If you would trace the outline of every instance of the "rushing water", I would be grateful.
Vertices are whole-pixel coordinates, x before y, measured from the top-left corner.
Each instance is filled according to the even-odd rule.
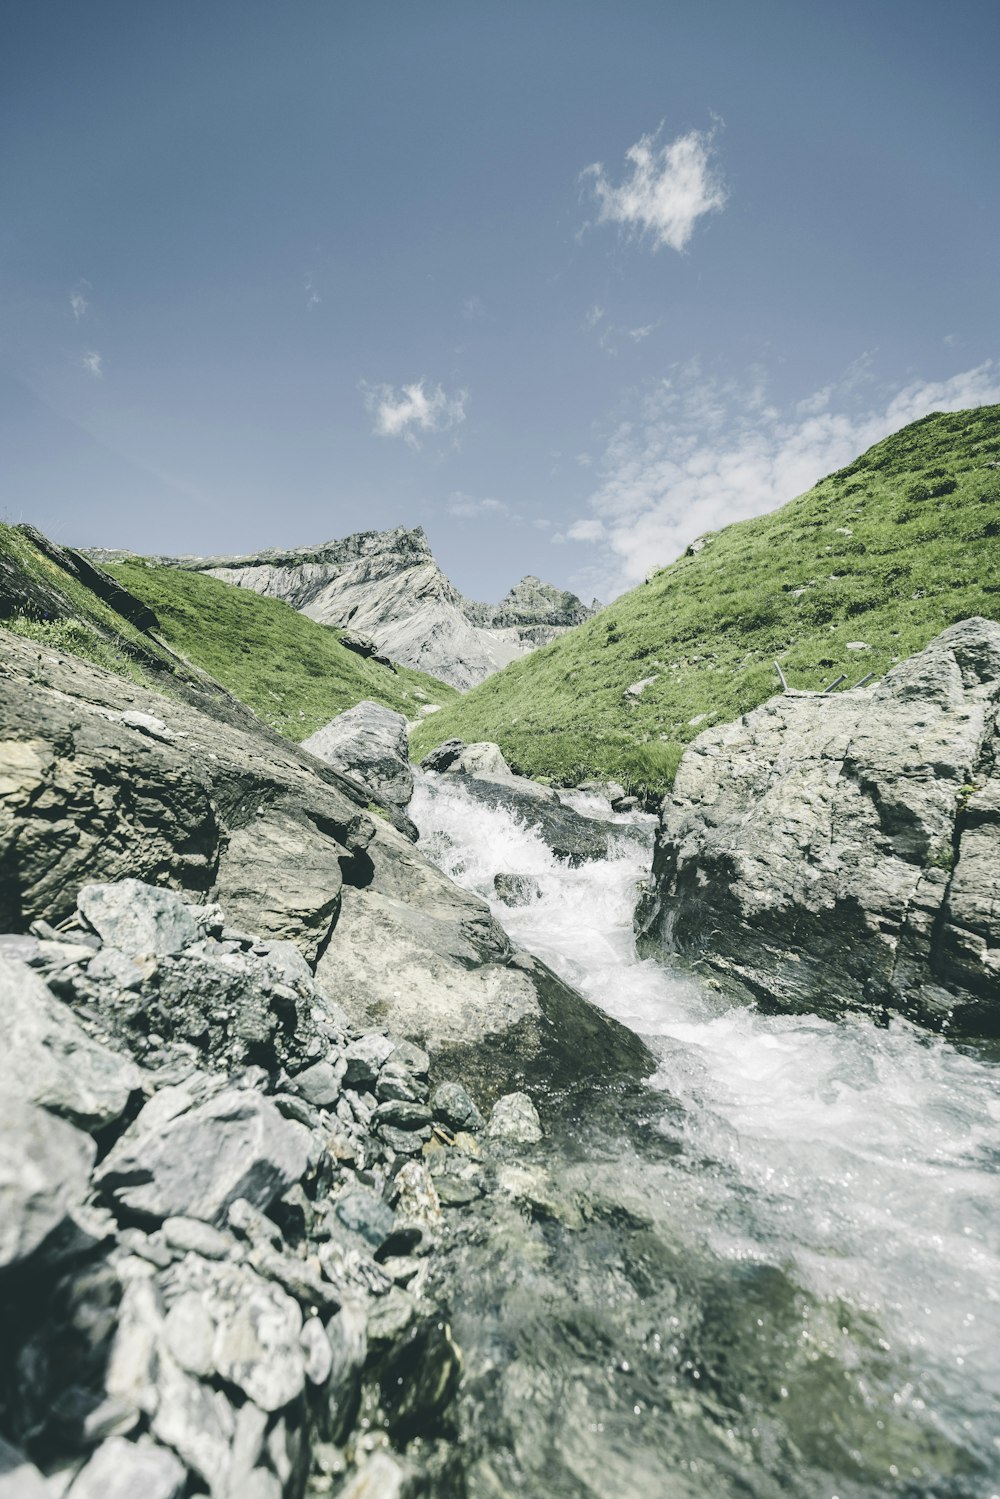
[[[530,1228],[512,1216],[468,1254],[463,1270],[479,1292],[455,1299],[454,1313],[471,1369],[465,1437],[478,1454],[468,1486],[474,1495],[753,1496],[986,1499],[1000,1493],[1000,1097],[993,1062],[900,1022],[883,1029],[862,1018],[769,1017],[727,1001],[690,971],[636,957],[631,934],[636,887],[648,869],[649,850],[627,841],[616,859],[569,869],[511,815],[473,803],[453,777],[422,777],[412,807],[428,853],[457,881],[487,898],[512,937],[648,1042],[658,1058],[653,1129],[609,1142],[605,1124],[563,1158],[554,1139]],[[542,894],[528,906],[510,909],[495,900],[493,877],[498,871],[534,875]],[[605,1204],[573,1219],[586,1190]],[[577,797],[577,810],[607,815],[606,803]]]

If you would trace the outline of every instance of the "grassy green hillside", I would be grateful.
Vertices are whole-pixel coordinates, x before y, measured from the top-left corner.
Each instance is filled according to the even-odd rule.
[[[425,704],[450,704],[460,696],[455,689],[424,673],[400,666],[394,671],[345,649],[333,631],[307,618],[282,601],[267,598],[203,574],[151,564],[139,559],[104,566],[123,586],[152,608],[160,621],[160,637],[170,648],[211,675],[285,737],[302,740],[338,713],[364,699],[375,700],[414,719]]]
[[[104,568],[157,615],[161,629],[150,633],[127,621],[20,529],[0,523],[0,617],[5,628],[80,657],[167,695],[180,695],[185,685],[205,686],[206,673],[286,737],[301,740],[338,713],[366,698],[381,702],[414,719],[425,704],[446,704],[458,698],[457,690],[425,674],[400,667],[395,671],[347,651],[334,633],[284,605],[206,576],[131,560]]]
[[[550,646],[506,668],[418,728],[412,747],[417,758],[446,737],[496,741],[519,770],[570,784],[590,775],[613,776],[638,789],[668,787],[685,744],[709,725],[738,717],[779,690],[773,660],[778,658],[792,688],[820,689],[845,673],[849,684],[912,653],[950,623],[974,614],[1000,616],[1000,405],[957,413],[930,415],[890,437],[777,512],[729,527],[710,537],[701,552],[683,557]],[[629,684],[655,677],[635,701],[625,695]]]

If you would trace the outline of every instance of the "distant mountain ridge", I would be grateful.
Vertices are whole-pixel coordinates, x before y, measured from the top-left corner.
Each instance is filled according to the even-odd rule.
[[[496,606],[467,600],[441,571],[421,527],[357,533],[317,545],[230,556],[159,558],[155,561],[207,574],[266,596],[282,599],[314,620],[336,628],[348,627],[371,638],[384,655],[463,689],[477,684],[510,662],[551,641],[566,630],[589,619],[596,611],[573,595],[528,574]]]

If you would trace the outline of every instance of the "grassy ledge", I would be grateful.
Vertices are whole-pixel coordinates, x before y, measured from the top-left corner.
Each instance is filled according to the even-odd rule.
[[[708,726],[738,718],[779,690],[773,660],[777,658],[792,688],[822,689],[843,673],[851,685],[870,672],[876,675],[923,646],[944,627],[969,615],[1000,616],[1000,405],[956,413],[930,415],[896,433],[776,512],[728,527],[549,646],[513,664],[419,726],[412,739],[416,758],[447,737],[496,741],[519,771],[570,785],[587,776],[613,776],[633,788],[655,793],[669,787],[685,745]],[[626,689],[652,677],[636,698]]]

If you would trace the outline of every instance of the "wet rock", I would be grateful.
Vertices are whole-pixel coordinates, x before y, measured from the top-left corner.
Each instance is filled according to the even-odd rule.
[[[361,1376],[367,1357],[367,1320],[361,1304],[353,1302],[345,1305],[326,1325],[326,1335],[331,1349],[331,1368],[326,1387],[325,1431],[331,1441],[340,1441],[353,1423],[360,1398]]]
[[[372,701],[363,701],[335,718],[303,741],[303,748],[321,760],[355,779],[401,808],[406,806],[413,794],[413,774],[409,759],[407,723],[404,716]]]
[[[384,1352],[403,1335],[416,1318],[418,1304],[416,1298],[409,1292],[396,1285],[391,1285],[384,1295],[374,1302],[368,1313],[367,1332],[369,1347],[378,1353]]]
[[[66,1122],[25,1101],[0,1093],[0,1268],[11,1266],[31,1255],[66,1218],[71,1208],[85,1199],[89,1188],[89,1175],[97,1149],[89,1137]]]
[[[227,1209],[239,1197],[264,1210],[305,1172],[309,1157],[309,1138],[303,1127],[282,1118],[271,1101],[250,1090],[232,1088],[195,1107],[184,1110],[182,1097],[176,1101],[183,1111],[169,1117],[172,1100],[164,1098],[165,1089],[149,1103],[111,1151],[97,1174],[97,1181],[121,1209],[146,1218],[194,1217],[217,1223],[224,1222]]]
[[[116,1120],[123,1113],[131,1093],[141,1084],[141,1074],[131,1061],[92,1040],[65,1004],[55,998],[40,976],[23,964],[0,958],[0,1019],[3,1025],[3,1045],[0,1049],[0,1089],[4,1094],[39,1104],[87,1128],[96,1128]]]
[[[337,1499],[409,1499],[413,1491],[413,1472],[409,1466],[387,1452],[381,1451],[373,1454],[358,1473],[353,1476],[339,1494]]]
[[[452,1130],[476,1132],[482,1128],[485,1122],[482,1114],[462,1084],[455,1082],[444,1082],[437,1087],[431,1095],[430,1104],[435,1118],[440,1120]]]
[[[540,798],[536,783],[527,783],[535,789],[529,791],[517,780],[492,780],[477,776],[468,776],[462,779],[462,788],[476,800],[490,807],[509,811],[526,826],[537,829],[541,838],[557,857],[564,858],[574,867],[590,861],[604,859],[623,841],[643,841],[645,831],[583,815],[552,800]]]
[[[66,1499],[179,1499],[184,1490],[187,1476],[183,1465],[172,1452],[145,1439],[133,1441],[117,1437],[105,1442],[93,1455],[70,1486]]]
[[[461,1355],[446,1326],[436,1320],[422,1322],[408,1339],[394,1348],[380,1370],[380,1385],[390,1431],[400,1438],[431,1433],[436,1420],[449,1403],[461,1379]]]
[[[130,957],[163,956],[179,952],[204,935],[204,928],[196,921],[192,908],[175,891],[154,888],[136,879],[127,878],[112,884],[92,884],[81,887],[77,899],[78,909],[105,943]]]
[[[612,811],[617,814],[632,812],[640,809],[640,802],[636,796],[626,795],[611,801]]]
[[[542,1138],[542,1130],[537,1110],[527,1094],[515,1091],[500,1098],[493,1107],[487,1128],[487,1132],[491,1138],[504,1140],[514,1143],[535,1143]]]
[[[445,741],[427,754],[420,762],[421,769],[428,771],[441,772],[448,771],[466,747],[465,742],[458,739],[451,739]]]
[[[529,905],[535,900],[540,898],[542,893],[539,881],[533,876],[527,874],[507,873],[499,873],[494,876],[494,888],[500,901],[509,907],[520,907]]]

